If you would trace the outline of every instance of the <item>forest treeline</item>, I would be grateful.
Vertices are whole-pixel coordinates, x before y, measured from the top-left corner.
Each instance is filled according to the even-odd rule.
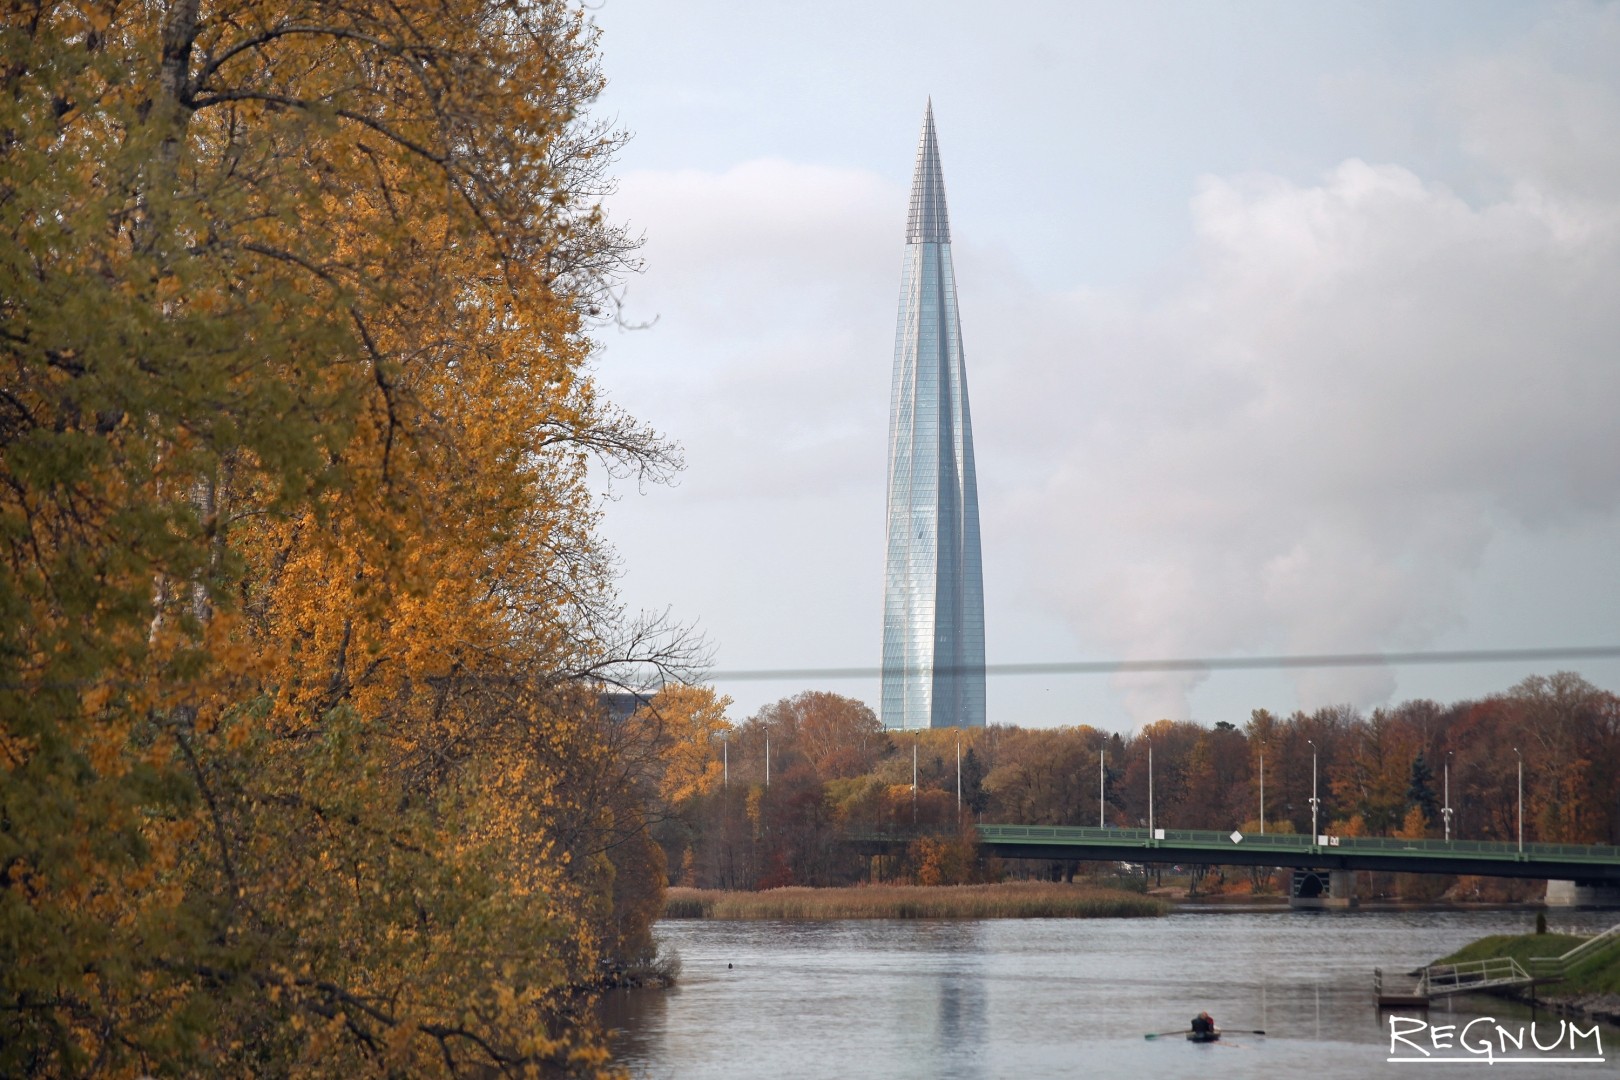
[[[664,883],[661,849],[648,838],[644,789],[656,756],[599,707],[603,687],[653,668],[678,673],[692,656],[679,631],[624,619],[613,597],[613,557],[595,534],[603,475],[657,482],[679,466],[678,451],[602,398],[590,374],[591,328],[613,317],[613,291],[636,246],[602,211],[618,135],[588,112],[600,87],[594,26],[576,7],[548,0],[152,0],[146,3],[19,0],[0,12],[0,1076],[574,1075],[596,1073],[608,1056],[583,1004],[606,962],[645,958]]]
[[[678,791],[656,827],[674,880],[681,885],[747,889],[793,884],[843,884],[872,877],[874,865],[845,839],[914,825],[950,836],[964,822],[1146,827],[1151,747],[1154,821],[1158,827],[1258,832],[1263,766],[1266,831],[1310,833],[1314,743],[1321,831],[1342,836],[1442,837],[1448,778],[1453,838],[1510,841],[1517,837],[1522,755],[1525,840],[1617,844],[1620,836],[1620,698],[1570,673],[1531,677],[1499,695],[1447,705],[1418,700],[1366,713],[1344,706],[1282,716],[1256,709],[1244,724],[1158,721],[1127,737],[1088,726],[885,732],[871,709],[859,701],[826,692],[808,692],[774,703],[732,727],[710,690],[682,689],[651,701],[646,710],[684,718],[692,781]],[[880,864],[877,872],[924,883],[966,883],[987,872],[970,842],[962,838],[915,843],[905,858]]]

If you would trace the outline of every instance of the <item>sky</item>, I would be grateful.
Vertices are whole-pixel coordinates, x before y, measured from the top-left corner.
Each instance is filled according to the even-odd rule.
[[[684,447],[687,468],[674,485],[607,484],[602,531],[622,558],[621,600],[630,611],[664,611],[707,636],[716,671],[874,666],[880,662],[887,414],[908,188],[925,101],[933,100],[949,201],[980,490],[989,663],[1618,645],[1620,629],[1620,6],[1610,3],[1029,3],[994,10],[980,3],[601,0],[592,6],[608,86],[596,110],[630,133],[606,211],[643,238],[643,271],[624,282],[623,324],[600,330],[595,376],[610,397]],[[1133,729],[1158,719],[1244,722],[1252,711],[1477,699],[1563,666],[1620,691],[1620,660],[1287,671],[990,677],[989,722]],[[716,680],[738,721],[779,697],[819,688],[877,703],[877,679]]]

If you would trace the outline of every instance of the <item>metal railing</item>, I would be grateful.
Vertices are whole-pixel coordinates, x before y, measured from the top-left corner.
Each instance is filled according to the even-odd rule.
[[[1524,844],[1522,850],[1513,842],[1329,836],[1325,845],[1309,835],[1282,833],[1244,833],[1235,841],[1230,833],[1207,830],[1124,828],[984,824],[978,827],[982,839],[989,841],[1038,840],[1082,846],[1091,843],[1194,846],[1207,848],[1262,847],[1293,851],[1332,849],[1342,853],[1379,853],[1439,856],[1450,854],[1515,861],[1556,858],[1565,861],[1620,863],[1620,846],[1532,842]]]
[[[1528,958],[1524,967],[1510,956],[1451,964],[1433,964],[1419,970],[1416,994],[1428,997],[1555,981],[1565,978],[1572,968],[1605,953],[1611,946],[1620,946],[1620,923],[1606,931],[1585,940],[1558,956]],[[1375,968],[1375,993],[1383,993],[1383,972]]]
[[[1557,957],[1533,957],[1528,960],[1529,968],[1539,979],[1562,979],[1576,966],[1607,950],[1611,946],[1620,945],[1620,923],[1609,929],[1582,942]]]
[[[1418,983],[1418,992],[1426,996],[1438,996],[1507,986],[1528,985],[1533,981],[1531,975],[1512,957],[1479,960],[1447,965],[1431,965],[1422,969]]]

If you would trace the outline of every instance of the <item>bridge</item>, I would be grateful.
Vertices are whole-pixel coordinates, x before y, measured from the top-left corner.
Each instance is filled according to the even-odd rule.
[[[984,849],[1004,858],[1100,861],[1194,865],[1245,865],[1333,871],[1382,871],[1570,880],[1597,885],[1620,885],[1620,846],[1543,843],[1518,844],[1482,841],[1320,836],[1274,833],[1264,834],[1199,830],[984,824],[975,826]],[[917,838],[918,833],[867,834],[851,838],[868,845],[887,846]]]

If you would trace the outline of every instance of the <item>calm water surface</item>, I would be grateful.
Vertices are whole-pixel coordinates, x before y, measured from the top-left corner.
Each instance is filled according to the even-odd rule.
[[[603,1007],[619,1059],[639,1078],[681,1080],[712,1078],[939,1077],[959,1078],[1187,1076],[1354,1078],[1435,1074],[1434,1068],[1389,1063],[1389,1031],[1372,1006],[1372,971],[1405,972],[1486,934],[1528,932],[1535,917],[1527,912],[1299,912],[1267,910],[1178,913],[1162,919],[789,922],[664,921],[658,933],[679,950],[685,969],[674,991],[617,993]],[[1620,1067],[1620,1031],[1604,1028],[1602,1065],[1442,1065],[1437,1075],[1494,1078],[1613,1076]],[[1495,1016],[1512,1030],[1532,1019],[1528,1009],[1478,996],[1436,1006],[1430,1022],[1462,1024],[1479,1015]],[[1233,1035],[1212,1047],[1143,1035],[1182,1027],[1200,1009],[1209,1009],[1223,1029],[1265,1029],[1267,1036]],[[1617,921],[1615,912],[1552,914],[1553,929],[1592,933]],[[1544,1042],[1558,1022],[1543,1013],[1537,1017]]]

